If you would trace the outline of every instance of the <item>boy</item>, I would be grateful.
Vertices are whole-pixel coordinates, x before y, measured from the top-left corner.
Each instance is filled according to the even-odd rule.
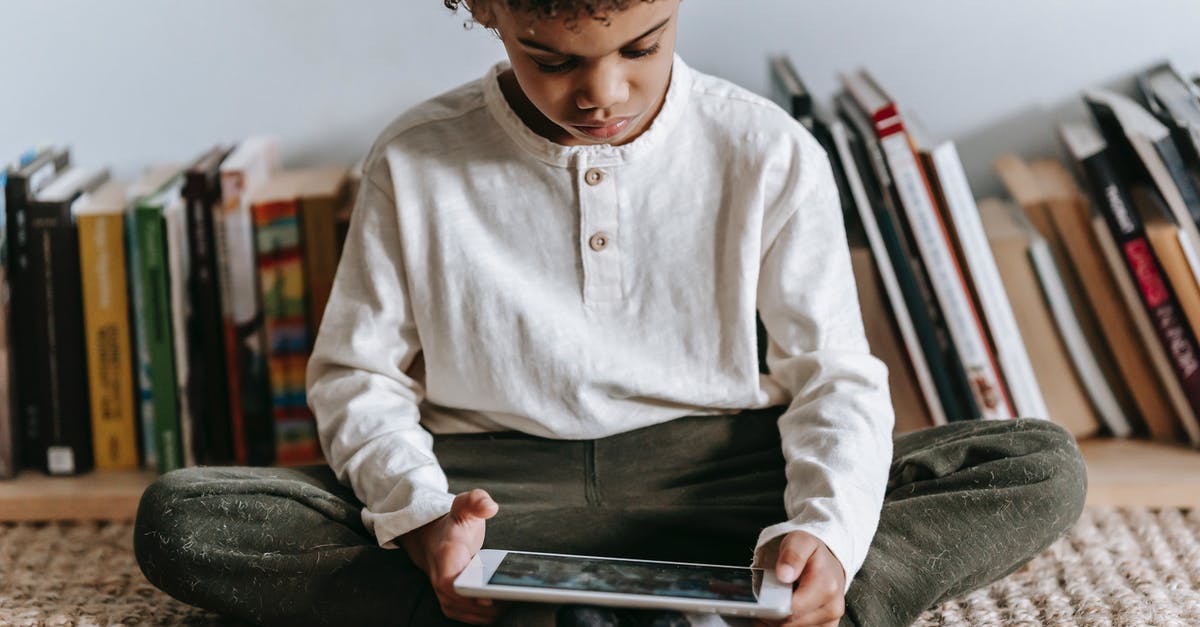
[[[795,587],[790,625],[906,625],[931,604],[985,584],[1017,568],[1068,528],[1082,510],[1085,475],[1074,441],[1060,428],[1041,420],[956,423],[893,439],[886,368],[867,351],[830,164],[816,142],[775,105],[722,81],[693,71],[674,55],[680,0],[476,0],[468,5],[474,19],[500,36],[509,58],[485,77],[410,110],[384,132],[369,157],[343,260],[309,367],[309,395],[331,469],[194,469],[168,474],[146,492],[139,512],[137,550],[146,577],[179,599],[263,623],[489,624],[502,616],[502,605],[456,596],[451,582],[482,546],[517,549],[764,566]],[[560,612],[560,624],[669,624],[680,616],[595,609]],[[768,374],[758,372],[755,311],[768,329]]]

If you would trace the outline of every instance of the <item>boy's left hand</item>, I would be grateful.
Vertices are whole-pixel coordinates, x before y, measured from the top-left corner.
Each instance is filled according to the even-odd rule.
[[[782,541],[775,570],[777,578],[784,583],[796,583],[792,598],[792,614],[789,618],[778,621],[757,621],[757,626],[804,627],[814,626],[825,627],[836,627],[845,610],[844,595],[846,576],[841,563],[824,543],[811,534],[801,531],[795,531],[786,535]]]

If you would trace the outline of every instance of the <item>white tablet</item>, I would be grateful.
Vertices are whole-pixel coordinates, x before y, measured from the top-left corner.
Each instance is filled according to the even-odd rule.
[[[508,600],[666,609],[765,618],[782,618],[790,615],[792,587],[777,580],[773,572],[751,568],[496,550],[481,550],[454,582],[455,591],[464,596]]]

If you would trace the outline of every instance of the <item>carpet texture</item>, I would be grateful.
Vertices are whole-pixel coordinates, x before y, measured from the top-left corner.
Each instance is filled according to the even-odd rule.
[[[1094,626],[1200,626],[1200,511],[1095,508],[1087,510],[1071,532],[1022,569],[998,583],[927,611],[917,623],[921,626],[1079,625]],[[233,625],[208,612],[189,607],[154,589],[141,575],[133,558],[131,524],[0,524],[0,625]]]

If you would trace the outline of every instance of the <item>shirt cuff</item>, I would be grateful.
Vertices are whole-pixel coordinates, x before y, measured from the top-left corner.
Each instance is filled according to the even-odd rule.
[[[394,549],[399,547],[396,541],[400,536],[425,525],[449,513],[455,495],[438,493],[423,495],[408,506],[393,512],[375,513],[364,507],[362,511],[362,520],[367,529],[373,532],[379,545],[383,548]]]
[[[845,586],[843,593],[847,592],[858,568],[851,569],[852,565],[858,564],[851,539],[842,531],[832,523],[800,523],[788,521],[767,527],[761,532],[757,542],[752,564],[753,568],[773,569],[777,561],[783,536],[794,531],[803,531],[812,535],[824,543],[831,551],[842,567],[845,575]]]

